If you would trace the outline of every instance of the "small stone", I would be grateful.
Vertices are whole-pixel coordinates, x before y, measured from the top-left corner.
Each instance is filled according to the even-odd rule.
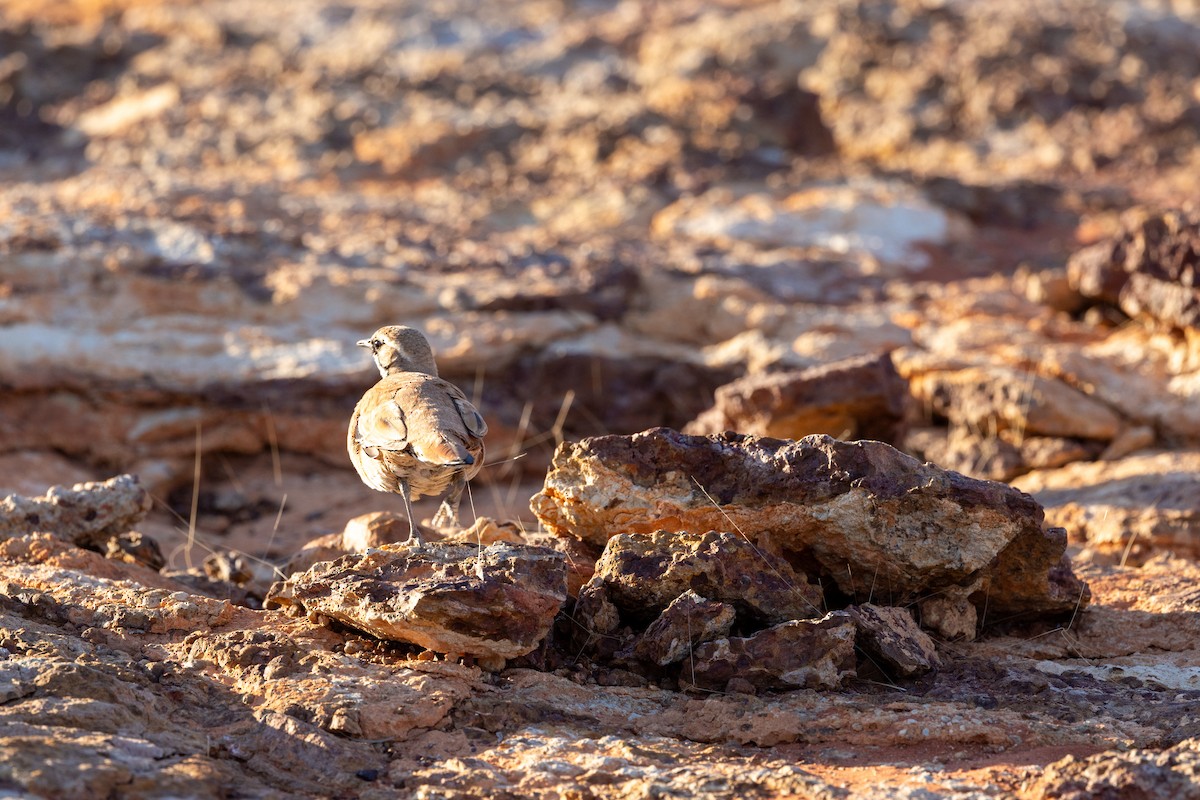
[[[705,643],[696,648],[691,659],[683,663],[681,682],[702,688],[726,690],[730,681],[736,678],[747,682],[759,689],[785,689],[789,688],[836,689],[855,674],[855,641],[857,628],[850,614],[834,611],[819,620],[795,620],[779,624],[744,638],[728,638]]]
[[[728,636],[735,617],[735,608],[730,604],[709,600],[689,589],[677,598],[656,618],[636,641],[632,650],[632,656],[663,666],[683,659],[700,643]]]
[[[690,589],[703,597],[734,606],[740,613],[759,622],[772,623],[819,616],[823,603],[822,592],[783,558],[768,537],[759,536],[756,543],[736,533],[709,531],[702,533],[663,531],[617,535],[610,539],[587,586],[603,585],[610,601],[632,618],[652,618]]]
[[[1121,431],[1109,444],[1099,457],[1100,461],[1116,461],[1139,450],[1145,449],[1153,446],[1157,438],[1154,429],[1149,426],[1132,426]],[[1048,467],[1063,466],[1060,464],[1046,465]]]
[[[903,608],[863,604],[847,609],[858,628],[857,644],[860,650],[876,666],[887,671],[894,671],[904,677],[912,677],[926,673],[936,668],[940,663],[935,644],[929,636],[921,630],[909,612]]]
[[[947,641],[973,641],[977,635],[978,615],[976,608],[964,594],[947,593],[919,601],[918,607],[922,626],[934,632]]]

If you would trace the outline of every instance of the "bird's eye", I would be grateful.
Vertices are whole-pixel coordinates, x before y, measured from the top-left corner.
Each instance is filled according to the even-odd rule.
[[[377,339],[373,339],[370,343],[373,350],[377,350],[382,346],[382,342]]]

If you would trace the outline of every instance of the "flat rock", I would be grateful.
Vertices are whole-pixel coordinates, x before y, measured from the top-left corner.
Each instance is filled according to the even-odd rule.
[[[531,507],[549,531],[601,545],[617,534],[651,533],[663,529],[697,533],[732,528],[753,541],[766,533],[777,546],[818,566],[822,577],[852,599],[896,604],[948,589],[970,589],[973,601],[998,613],[1069,613],[1088,600],[1087,589],[1062,561],[1067,538],[1061,529],[1043,529],[1043,510],[1033,498],[1004,484],[972,479],[919,461],[877,441],[843,442],[821,435],[795,441],[731,434],[698,437],[660,428],[629,436],[594,437],[559,447],[542,491],[531,499]]]
[[[530,653],[546,635],[566,596],[566,568],[564,555],[550,549],[499,543],[481,549],[469,544],[435,543],[420,547],[386,545],[362,554],[350,554],[331,562],[324,562],[274,587],[267,603],[332,618],[382,639],[410,642],[438,652],[472,656],[493,661]]]
[[[652,622],[635,642],[632,651],[633,656],[662,666],[682,660],[700,643],[728,636],[736,615],[736,609],[730,604],[706,599],[689,589],[677,598]]]
[[[1104,550],[1123,550],[1136,545],[1136,553],[1148,549],[1198,555],[1200,551],[1200,450],[1180,450],[1136,453],[1114,461],[1075,463],[1056,469],[1030,472],[1013,481],[1016,487],[1031,494],[1045,507],[1048,520],[1066,529],[1072,538]]]
[[[722,639],[702,644],[694,650],[693,659],[682,668],[681,683],[707,689],[725,690],[731,681],[744,681],[759,689],[786,689],[800,687],[814,689],[836,689],[855,674],[855,640],[857,628],[852,618],[846,612],[833,612],[818,620],[796,620],[778,624],[747,637]]]
[[[717,389],[714,406],[685,427],[686,432],[696,434],[719,433],[726,430],[782,438],[799,438],[816,432],[845,438],[865,438],[897,443],[902,429],[905,410],[909,396],[907,384],[898,374],[887,354],[853,358],[807,369],[749,375]]]
[[[883,181],[861,181],[835,185],[814,185],[784,197],[755,193],[730,198],[728,191],[714,190],[700,197],[682,200],[661,212],[653,222],[659,235],[680,235],[715,242],[740,241],[775,247],[820,247],[836,253],[856,252],[869,254],[886,263],[909,268],[927,266],[930,257],[921,246],[945,244],[963,237],[971,228],[965,217],[936,205],[914,188]]]
[[[580,594],[602,587],[613,604],[629,617],[646,619],[663,610],[689,590],[706,598],[733,605],[743,616],[760,623],[773,623],[822,615],[823,599],[820,587],[810,584],[805,574],[795,571],[765,536],[755,542],[735,533],[708,531],[701,534],[660,530],[648,534],[634,533],[611,537],[596,565],[596,572]]]

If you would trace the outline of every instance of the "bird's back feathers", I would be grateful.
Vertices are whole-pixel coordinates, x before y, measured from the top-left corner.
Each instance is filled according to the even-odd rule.
[[[351,458],[364,482],[381,491],[397,491],[396,475],[401,474],[409,480],[412,497],[441,493],[457,478],[471,479],[482,466],[483,440],[487,427],[478,412],[458,387],[442,379],[424,373],[404,372],[388,375],[376,383],[357,404],[349,429],[347,445]]]

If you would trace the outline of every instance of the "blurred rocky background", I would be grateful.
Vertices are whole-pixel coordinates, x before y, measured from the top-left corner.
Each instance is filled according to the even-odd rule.
[[[217,663],[227,687],[269,700],[259,714],[273,733],[255,747],[283,749],[246,784],[249,795],[322,791],[319,766],[290,782],[276,771],[321,747],[355,792],[378,781],[544,797],[582,775],[619,776],[588,791],[830,795],[872,789],[886,763],[891,790],[1088,797],[1136,770],[1171,798],[1199,759],[1200,655],[1196,650],[1200,489],[1200,5],[1193,0],[927,0],[336,2],[329,0],[8,0],[0,5],[0,495],[42,496],[48,487],[136,473],[152,504],[134,535],[104,543],[109,555],[187,577],[243,587],[243,602],[303,547],[329,555],[385,541],[351,533],[350,520],[403,505],[360,484],[344,451],[352,405],[377,374],[354,342],[382,324],[410,324],[428,333],[443,373],[473,397],[490,424],[488,463],[462,510],[511,522],[493,541],[538,534],[531,507],[559,443],[662,426],[695,432],[878,439],[966,476],[1009,482],[1038,499],[1050,524],[1065,527],[1076,571],[1092,585],[1094,630],[993,638],[943,670],[959,683],[922,701],[939,703],[934,731],[893,695],[884,716],[863,724],[851,700],[790,699],[749,713],[737,692],[638,728],[641,745],[621,744],[625,721],[648,710],[564,710],[575,683],[535,685],[530,673],[507,679],[610,737],[590,750],[532,728],[521,745],[495,744],[499,713],[481,698],[496,688],[467,667],[435,660],[420,668],[447,681],[431,696],[422,673],[403,673],[415,709],[370,724],[346,717],[344,698],[265,691],[247,671],[260,658],[282,674],[339,670],[327,629],[296,631],[304,645],[253,630],[243,607],[174,598],[172,582],[152,606],[159,634],[243,620],[222,646],[190,641],[188,659]],[[110,739],[72,717],[73,747],[106,747],[114,785],[154,794],[145,763],[203,751],[206,767],[173,760],[177,796],[200,774],[227,791],[250,745]],[[346,767],[383,752],[297,727],[354,738],[425,736],[389,769]],[[58,560],[115,581],[134,579],[42,544],[4,555],[16,565]],[[78,630],[42,654],[119,661],[119,641],[88,650]],[[146,728],[138,686],[106,700],[128,729]],[[29,697],[35,679],[17,669],[0,698]],[[46,696],[71,698],[75,677],[61,677]],[[795,733],[825,713],[828,737]],[[37,791],[100,790],[20,779]],[[0,650],[35,647],[10,631]],[[189,685],[186,702],[204,705],[207,689]],[[0,739],[9,757],[43,757]],[[422,748],[457,765],[420,761]]]

